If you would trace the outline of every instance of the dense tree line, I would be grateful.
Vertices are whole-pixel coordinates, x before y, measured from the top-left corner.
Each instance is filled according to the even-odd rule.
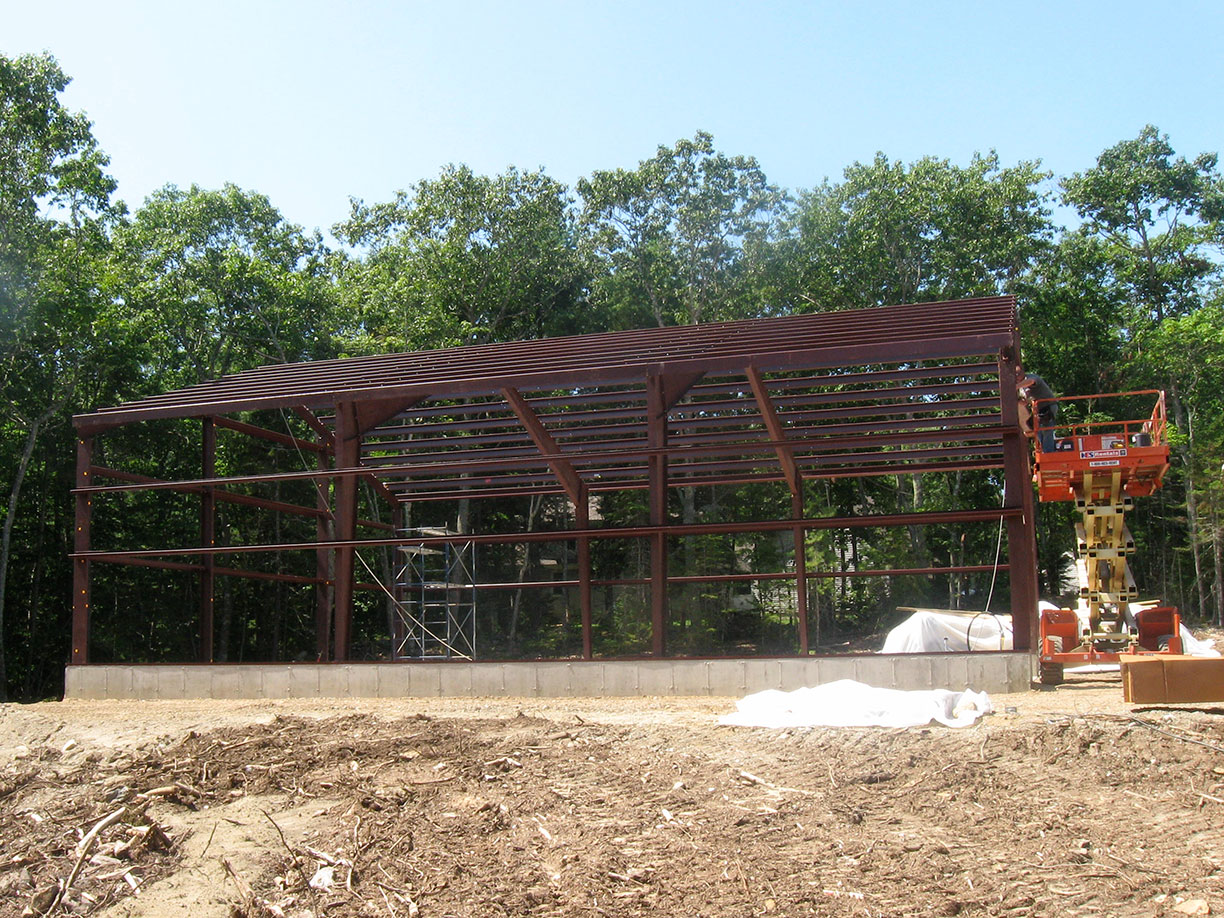
[[[635,166],[593,173],[570,188],[539,170],[484,176],[454,165],[381,203],[354,202],[350,215],[333,228],[339,248],[293,224],[262,194],[233,186],[160,189],[131,212],[119,200],[87,118],[60,101],[68,80],[51,56],[0,58],[0,693],[27,698],[54,693],[66,654],[73,461],[71,414],[262,364],[583,332],[1009,293],[1021,301],[1026,364],[1067,395],[1150,387],[1168,391],[1176,460],[1169,484],[1135,521],[1140,581],[1196,619],[1224,623],[1224,486],[1220,463],[1224,453],[1224,186],[1214,153],[1187,159],[1152,125],[1111,147],[1077,174],[1056,178],[1034,161],[1005,165],[991,152],[960,166],[934,156],[903,164],[880,154],[804,191],[772,186],[753,156],[723,154],[705,132],[663,147]],[[885,567],[955,562],[966,546],[904,531],[873,543],[813,536],[806,549],[814,564]],[[953,477],[925,484],[894,480],[822,484],[827,505],[939,509],[993,483]],[[128,543],[191,541],[192,516],[172,519],[135,506],[101,525]],[[818,599],[826,625],[874,623],[882,598],[855,584],[822,586]],[[712,540],[685,548],[683,562],[692,570],[771,560],[779,545]],[[1071,532],[1066,508],[1042,508],[1042,584],[1053,595]],[[221,635],[221,651],[275,656],[292,643],[293,623],[276,619],[247,634]],[[155,445],[126,443],[129,459],[145,455],[191,474],[197,461],[187,432],[167,424]],[[681,622],[695,632],[729,628],[728,597],[694,596]],[[149,624],[104,635],[116,657],[172,639]],[[687,493],[675,498],[686,521],[737,512],[725,496]],[[543,625],[512,601],[507,639],[521,651],[523,631]],[[941,604],[958,599],[964,583],[922,585],[913,598]],[[482,509],[545,525],[558,507]],[[597,563],[633,565],[632,550],[608,545]],[[608,518],[639,512],[631,496],[606,502]],[[1080,221],[1068,229],[1051,221],[1055,203],[1074,209]],[[253,515],[228,518],[235,528],[281,525]],[[251,603],[284,609],[287,587]],[[144,601],[175,603],[149,582]],[[758,515],[777,496],[751,495]],[[565,652],[561,638],[528,650]],[[245,629],[242,616],[224,617],[224,628]],[[231,450],[220,463],[250,461]],[[504,560],[524,571],[531,557]]]

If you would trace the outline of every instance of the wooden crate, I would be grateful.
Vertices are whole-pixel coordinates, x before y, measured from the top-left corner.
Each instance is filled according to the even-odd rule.
[[[1138,704],[1217,702],[1224,701],[1224,658],[1209,658],[1167,654],[1149,655],[1119,654],[1125,701]]]

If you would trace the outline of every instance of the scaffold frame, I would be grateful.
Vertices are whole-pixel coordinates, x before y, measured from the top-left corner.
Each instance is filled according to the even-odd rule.
[[[399,530],[398,535],[405,541],[398,546],[395,595],[396,626],[393,631],[393,660],[459,659],[475,659],[477,654],[476,623],[476,545],[456,531],[437,527],[419,527]],[[440,544],[423,542],[430,538],[447,538]]]

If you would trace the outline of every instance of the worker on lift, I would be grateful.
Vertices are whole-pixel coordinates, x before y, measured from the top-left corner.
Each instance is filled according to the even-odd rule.
[[[1022,423],[1028,435],[1032,437],[1034,433],[1032,406],[1037,405],[1038,432],[1040,448],[1045,452],[1055,451],[1055,436],[1054,427],[1058,418],[1059,407],[1051,388],[1041,377],[1033,373],[1024,373],[1019,386],[1019,392],[1026,401],[1022,402]]]

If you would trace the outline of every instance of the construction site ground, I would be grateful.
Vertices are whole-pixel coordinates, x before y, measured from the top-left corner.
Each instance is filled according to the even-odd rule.
[[[69,702],[0,706],[0,917],[47,913],[128,916],[613,916],[1224,915],[1224,706],[1140,708],[1124,704],[1117,674],[1077,678],[1055,689],[992,697],[996,712],[970,728],[764,730],[718,726],[717,718],[735,707],[732,699],[293,700],[226,702]]]

